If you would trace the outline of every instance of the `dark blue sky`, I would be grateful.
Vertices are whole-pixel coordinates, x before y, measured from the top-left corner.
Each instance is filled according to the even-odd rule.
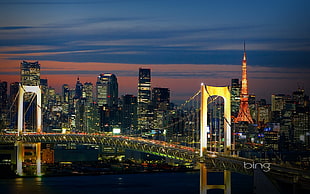
[[[51,69],[50,62],[65,62],[63,68],[59,67],[44,74],[88,74],[109,71],[115,72],[117,76],[131,75],[136,77],[136,72],[129,73],[128,68],[131,64],[147,65],[152,69],[155,65],[164,64],[189,64],[180,71],[153,71],[155,77],[190,77],[197,76],[197,79],[204,79],[203,71],[194,71],[190,66],[203,65],[207,70],[209,65],[227,65],[236,66],[236,72],[229,72],[220,78],[229,80],[237,76],[241,77],[240,65],[243,52],[243,41],[246,41],[249,71],[249,83],[255,82],[255,87],[259,86],[259,81],[266,79],[287,82],[294,80],[297,89],[297,83],[303,83],[304,87],[309,90],[310,54],[310,0],[255,0],[251,1],[243,0],[196,0],[192,1],[184,0],[77,0],[31,0],[27,1],[19,0],[1,0],[0,7],[0,75],[10,75],[19,73],[18,69],[20,60],[39,60],[42,66],[42,75],[45,69]],[[123,70],[107,68],[102,64],[102,70],[80,69],[73,68],[69,72],[71,62],[82,63],[94,62],[99,63],[123,63]],[[269,84],[273,86],[267,91],[283,92],[292,91],[277,88],[274,84]],[[249,90],[262,96],[263,89],[253,88]],[[7,61],[17,63],[8,71],[7,64],[14,64]],[[213,77],[209,75],[206,79],[217,78],[218,72],[215,72]],[[240,75],[236,74],[240,70]]]

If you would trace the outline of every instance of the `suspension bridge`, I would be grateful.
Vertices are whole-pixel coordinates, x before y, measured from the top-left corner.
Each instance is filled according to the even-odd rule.
[[[279,178],[286,182],[304,186],[309,183],[310,177],[310,173],[299,169],[287,168],[270,162],[268,166],[259,165],[254,159],[245,158],[237,156],[234,147],[234,139],[231,131],[230,100],[230,92],[228,87],[219,87],[209,86],[202,84],[201,89],[181,106],[182,109],[186,109],[188,114],[177,121],[174,125],[178,125],[182,121],[184,129],[188,132],[190,138],[183,138],[184,145],[176,144],[164,141],[145,139],[140,137],[122,136],[107,136],[103,134],[59,134],[43,133],[41,125],[40,94],[39,86],[20,86],[20,94],[27,92],[31,92],[37,94],[37,129],[34,134],[25,131],[23,117],[23,95],[19,96],[18,123],[18,129],[16,134],[0,134],[0,144],[15,144],[17,148],[17,161],[16,174],[23,176],[24,146],[29,144],[35,147],[37,171],[37,175],[41,175],[41,160],[40,152],[42,143],[61,143],[92,144],[109,146],[149,153],[178,160],[196,163],[200,165],[200,186],[201,193],[207,193],[208,190],[215,189],[223,189],[225,193],[231,193],[231,172],[236,172],[250,175],[254,175],[256,170],[263,171],[275,180]],[[224,184],[220,185],[209,185],[207,179],[207,173],[215,170],[224,172]],[[219,113],[214,113],[216,110],[223,110]],[[215,105],[220,103],[220,107]],[[195,142],[199,143],[196,146]],[[184,107],[189,106],[189,108]]]

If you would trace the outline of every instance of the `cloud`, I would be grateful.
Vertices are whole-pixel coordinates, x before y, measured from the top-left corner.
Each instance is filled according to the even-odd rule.
[[[18,0],[10,0],[8,1],[4,0],[3,2],[2,0],[0,4],[9,5],[7,4],[20,5],[33,5],[33,4],[37,5],[54,4],[58,5],[71,4],[98,4],[111,2],[111,0],[57,0],[53,1],[47,0],[32,0],[28,1]]]
[[[15,30],[30,29],[35,27],[29,26],[0,26],[0,31],[3,30]]]

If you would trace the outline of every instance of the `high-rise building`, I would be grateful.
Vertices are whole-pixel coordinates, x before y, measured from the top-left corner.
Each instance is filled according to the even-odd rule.
[[[7,93],[7,82],[0,82],[0,130],[6,128],[7,124],[8,124],[7,121],[8,118],[7,117],[8,102]]]
[[[41,94],[42,96],[41,95],[42,101],[42,107],[46,106],[47,104],[47,96],[46,96],[48,89],[48,80],[46,79],[40,79]]]
[[[169,88],[159,88],[157,87],[152,89],[152,94],[153,112],[154,116],[153,117],[153,124],[152,126],[154,130],[152,132],[157,134],[157,137],[164,132],[164,128],[167,126],[168,120],[167,118],[168,112],[170,108],[170,92]]]
[[[281,111],[285,108],[286,101],[292,100],[290,99],[292,98],[288,95],[280,94],[272,94],[271,99],[271,111],[275,112],[276,111],[280,112]]]
[[[136,128],[137,130],[137,98],[136,96],[127,94],[127,95],[122,96],[122,130],[127,134],[133,134],[137,133]]]
[[[271,121],[271,110],[270,105],[259,105],[257,108],[257,124],[261,127],[265,126],[267,123]]]
[[[0,112],[5,112],[5,111],[7,108],[8,103],[7,100],[8,100],[7,97],[7,82],[3,81],[5,82],[0,82]]]
[[[118,84],[116,76],[114,74],[106,73],[104,74],[100,74],[97,79],[96,88],[96,94],[98,106],[103,106],[110,107],[114,106],[118,104]]]
[[[70,90],[68,84],[64,84],[62,87],[62,92],[63,102],[64,102],[68,103],[70,98],[69,95],[70,97]]]
[[[293,112],[292,117],[293,130],[292,130],[294,142],[302,142],[307,146],[305,147],[309,147],[310,141],[310,104],[309,96],[306,95],[304,90],[302,89],[298,89],[298,91],[293,92],[292,96],[292,100],[296,108],[297,109]]]
[[[237,117],[239,111],[240,103],[240,94],[241,86],[239,80],[240,79],[232,79],[231,82],[231,108],[232,116]]]
[[[118,126],[120,122],[120,117],[118,107],[118,84],[117,79],[115,75],[110,73],[106,73],[104,74],[100,74],[97,79],[96,87],[96,91],[97,103],[99,108],[100,120],[100,126],[101,130],[107,131],[111,131],[115,127],[121,127],[119,126]]]
[[[237,117],[235,120],[236,123],[241,122],[254,123],[252,117],[250,113],[248,101],[249,97],[248,93],[248,89],[247,72],[247,61],[245,47],[245,43],[244,45],[244,53],[242,63],[242,73],[241,90],[240,103],[239,112]]]
[[[14,129],[18,128],[17,127],[17,111],[18,105],[17,107],[18,101],[17,103],[19,87],[19,82],[14,82],[10,84],[10,90],[9,105],[10,103],[9,112],[9,116],[10,124],[9,128]]]
[[[79,77],[77,79],[75,91],[75,97],[73,98],[78,99],[82,98],[83,88],[83,84],[80,82]]]
[[[140,68],[139,70],[138,91],[138,99],[137,97],[138,103],[138,107],[137,111],[138,117],[138,130],[142,132],[146,132],[146,131],[150,130],[151,126],[150,122],[152,113],[150,106],[151,106],[151,71],[150,69],[146,69]]]
[[[38,61],[34,62],[30,62],[24,61],[21,64],[21,82],[23,85],[30,86],[39,86],[40,84],[40,65]]]
[[[161,88],[157,87],[152,89],[152,98],[153,106],[155,110],[163,110],[165,111],[169,109],[170,103],[170,92],[169,88]]]
[[[83,98],[86,98],[86,100],[88,103],[92,103],[93,101],[93,84],[89,82],[85,82],[84,84],[83,91]]]

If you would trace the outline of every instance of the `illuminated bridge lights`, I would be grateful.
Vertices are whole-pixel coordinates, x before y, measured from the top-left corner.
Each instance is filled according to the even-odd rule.
[[[246,159],[241,158],[222,155],[217,153],[217,157],[214,158],[210,157],[206,153],[202,158],[198,151],[194,149],[189,147],[170,144],[166,142],[142,139],[141,138],[127,137],[118,137],[98,135],[67,134],[29,134],[27,135],[18,136],[14,135],[0,135],[0,143],[14,143],[20,140],[21,142],[30,143],[72,143],[105,145],[119,148],[139,151],[173,159],[189,162],[202,162],[220,169],[229,169],[236,172],[241,172],[245,171],[243,167],[243,161],[247,161],[250,159]],[[249,170],[245,174],[251,173]]]

